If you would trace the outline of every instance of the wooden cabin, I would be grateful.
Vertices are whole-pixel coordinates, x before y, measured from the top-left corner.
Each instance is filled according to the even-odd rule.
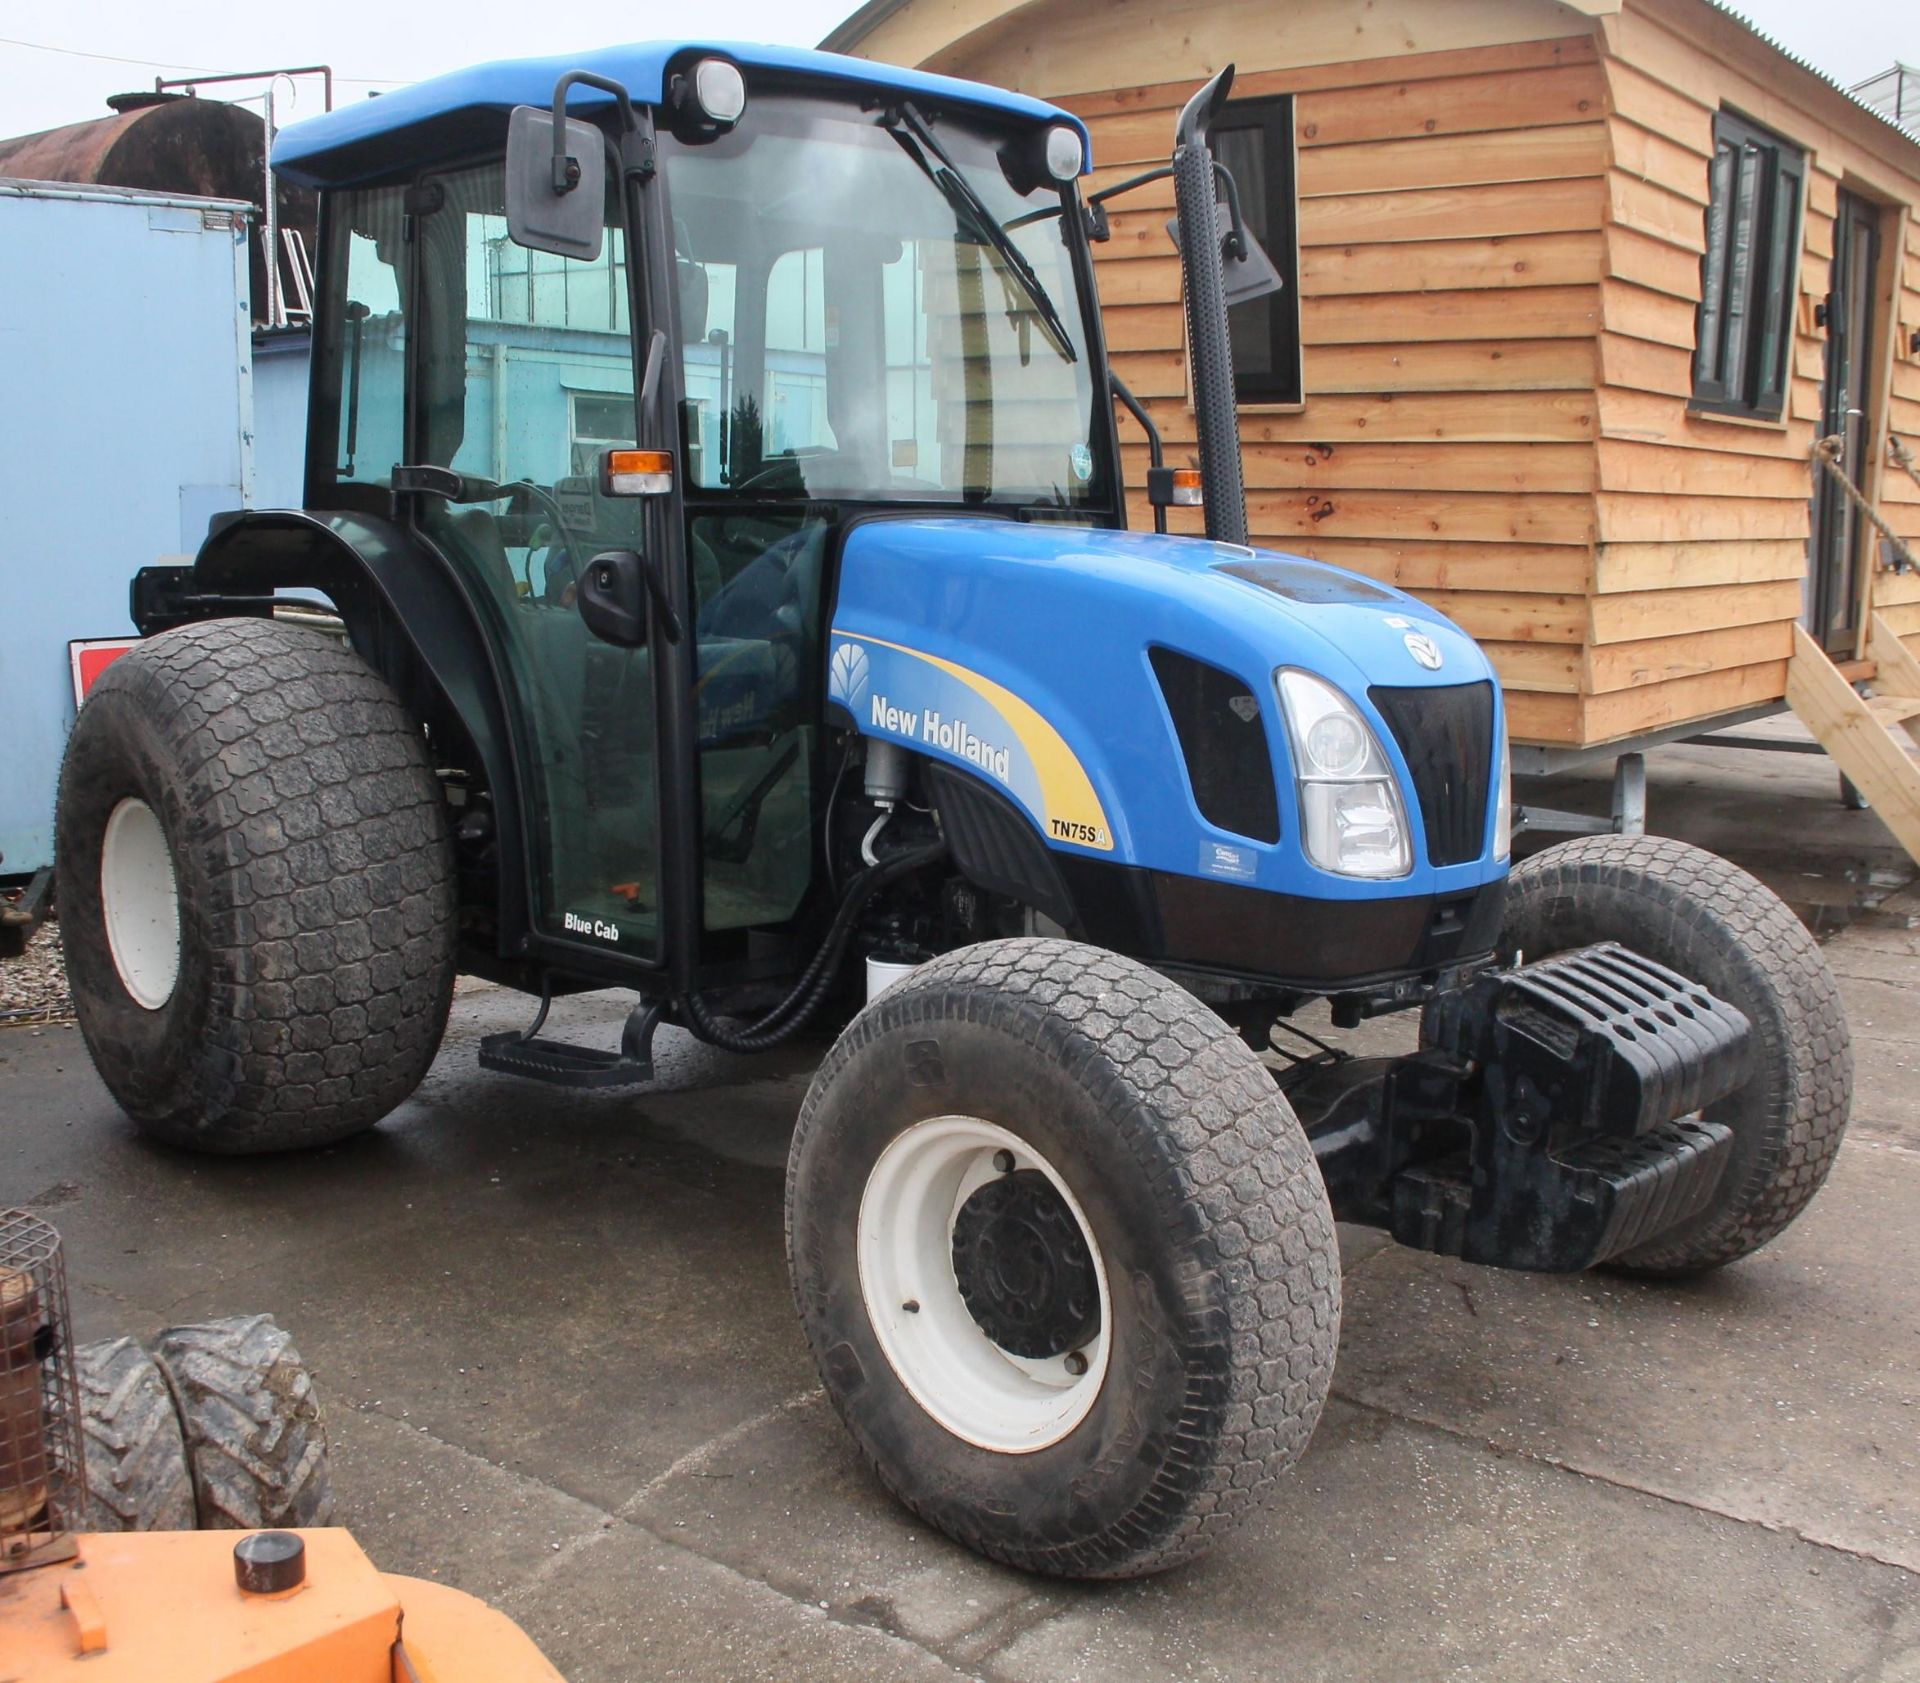
[[[1705,0],[914,0],[872,0],[823,43],[837,50],[999,83],[1057,101],[1088,120],[1099,188],[1167,159],[1178,109],[1207,75],[1235,62],[1234,103],[1215,140],[1289,289],[1233,312],[1251,525],[1257,538],[1409,587],[1481,638],[1504,679],[1515,742],[1578,751],[1750,713],[1787,700],[1797,639],[1849,698],[1878,613],[1894,688],[1920,696],[1920,670],[1890,633],[1920,649],[1920,575],[1887,570],[1891,546],[1833,489],[1814,495],[1813,444],[1840,432],[1844,464],[1896,533],[1920,550],[1920,485],[1888,460],[1888,433],[1920,445],[1920,143]],[[1095,248],[1113,364],[1179,452],[1194,440],[1178,266],[1167,231],[1170,182],[1115,200],[1111,241]],[[1129,482],[1143,483],[1144,446],[1129,456]]]

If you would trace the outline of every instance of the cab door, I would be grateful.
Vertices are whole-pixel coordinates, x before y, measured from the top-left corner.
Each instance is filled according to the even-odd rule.
[[[590,262],[528,251],[507,237],[502,168],[496,163],[434,177],[414,190],[410,460],[491,482],[501,495],[458,503],[432,496],[413,497],[418,526],[461,574],[486,619],[508,686],[524,786],[535,929],[545,936],[646,963],[658,962],[661,944],[656,708],[649,653],[610,646],[588,632],[574,599],[587,559],[602,550],[642,548],[640,503],[601,495],[597,469],[601,449],[635,443],[634,363],[623,220],[610,193],[603,254]]]

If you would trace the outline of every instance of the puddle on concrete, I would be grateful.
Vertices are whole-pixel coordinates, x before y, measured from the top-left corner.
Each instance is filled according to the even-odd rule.
[[[1798,763],[1785,768],[1800,774],[1807,798],[1779,784],[1780,765],[1764,767],[1773,776],[1757,777],[1707,750],[1676,750],[1659,763],[1658,788],[1650,787],[1649,814],[1653,833],[1674,835],[1721,854],[1765,882],[1821,940],[1853,927],[1920,929],[1920,872],[1871,814],[1836,811],[1824,775],[1810,783]],[[1604,818],[1610,801],[1611,773],[1586,767],[1557,777],[1516,781],[1518,804],[1546,815],[1556,810]],[[1516,835],[1516,858],[1569,839],[1566,832],[1542,826]],[[1793,756],[1763,756],[1768,761],[1797,759]]]
[[[1920,896],[1907,892],[1916,882],[1915,870],[1894,868],[1881,861],[1850,860],[1832,857],[1811,861],[1783,853],[1776,855],[1755,851],[1737,861],[1781,896],[1816,936],[1824,940],[1852,926],[1909,930],[1920,926]]]
[[[1726,852],[1726,856],[1766,884],[1787,903],[1817,937],[1824,940],[1851,926],[1903,930],[1920,929],[1920,872],[1881,853],[1870,858],[1795,849],[1755,847]],[[1516,860],[1567,839],[1563,833],[1533,830],[1516,839]]]

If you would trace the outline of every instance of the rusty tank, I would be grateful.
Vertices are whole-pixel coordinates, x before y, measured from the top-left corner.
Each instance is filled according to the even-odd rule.
[[[266,288],[263,249],[257,227],[263,207],[265,124],[260,115],[242,106],[201,96],[148,92],[112,96],[110,115],[0,142],[0,176],[40,181],[85,183],[245,201],[256,208],[256,233],[252,241],[252,295],[256,318],[262,319]],[[316,239],[317,199],[311,190],[283,183],[275,191],[278,226],[299,231],[310,252]]]

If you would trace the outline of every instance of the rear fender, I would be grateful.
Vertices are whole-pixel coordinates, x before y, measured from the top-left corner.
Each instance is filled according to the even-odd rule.
[[[310,589],[324,594],[339,610],[354,647],[394,688],[418,719],[458,738],[491,795],[499,850],[500,929],[527,928],[526,878],[521,803],[501,675],[493,650],[469,599],[439,555],[391,522],[353,512],[245,511],[217,517],[193,565],[193,583],[206,597],[243,596],[283,589]]]

